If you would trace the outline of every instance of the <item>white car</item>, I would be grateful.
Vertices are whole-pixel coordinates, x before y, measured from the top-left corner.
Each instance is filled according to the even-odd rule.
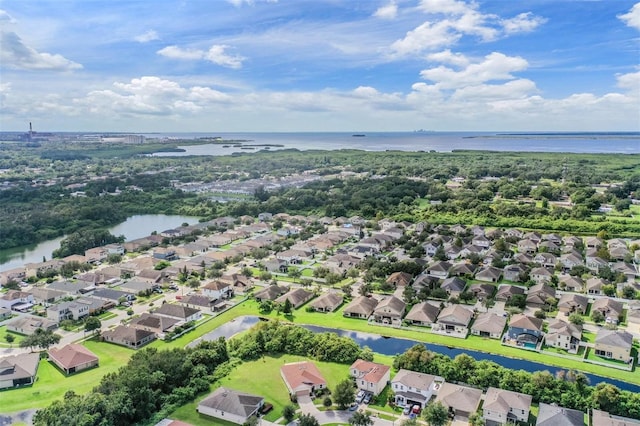
[[[355,400],[358,404],[362,402],[365,396],[365,392],[362,390],[360,390],[356,395],[356,396]]]

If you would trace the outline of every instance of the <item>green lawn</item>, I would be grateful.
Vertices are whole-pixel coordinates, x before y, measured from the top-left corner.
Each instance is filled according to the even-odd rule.
[[[306,360],[306,358],[290,355],[281,355],[274,357],[267,357],[254,361],[245,362],[236,367],[230,374],[212,387],[212,391],[221,385],[232,389],[254,394],[264,396],[267,403],[273,404],[273,409],[264,419],[274,421],[281,417],[283,408],[290,403],[288,391],[280,375],[280,367],[286,363]],[[337,383],[349,375],[348,365],[322,362],[314,362],[326,380],[330,389],[334,388]],[[197,401],[203,400],[204,396],[200,396],[195,402],[186,405],[175,411],[170,417],[176,419],[195,424],[213,424],[214,422],[196,412]],[[221,424],[217,420],[214,424]]]
[[[117,345],[90,340],[83,344],[98,356],[100,361],[99,367],[78,373],[67,377],[63,374],[52,364],[45,360],[40,361],[36,383],[30,387],[8,390],[1,393],[0,402],[0,412],[11,412],[25,409],[45,407],[57,399],[61,399],[67,390],[73,390],[79,394],[86,393],[98,384],[105,374],[116,371],[119,367],[125,365],[134,351]]]
[[[10,331],[8,331],[6,325],[2,325],[4,326],[0,326],[0,347],[17,347],[20,343],[26,336],[21,334]],[[14,337],[14,341],[10,344],[6,341],[6,335],[11,335]]]

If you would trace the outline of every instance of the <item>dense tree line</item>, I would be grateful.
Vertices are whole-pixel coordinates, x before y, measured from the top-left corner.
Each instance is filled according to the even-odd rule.
[[[446,381],[463,383],[480,388],[496,387],[532,395],[534,402],[554,403],[564,407],[587,411],[590,407],[610,412],[611,414],[640,419],[640,394],[621,390],[612,384],[600,383],[595,386],[590,386],[587,378],[584,374],[572,371],[564,372],[555,377],[548,371],[540,371],[532,373],[521,370],[514,370],[503,367],[496,363],[485,360],[478,361],[465,354],[458,355],[454,359],[429,351],[425,345],[417,344],[394,359],[394,369],[402,368],[443,377]]]
[[[125,426],[144,423],[154,424],[178,407],[193,400],[195,396],[209,390],[210,377],[220,365],[229,360],[224,338],[217,341],[204,343],[193,349],[160,350],[149,348],[136,352],[124,367],[103,377],[99,385],[86,395],[76,395],[72,390],[66,393],[63,400],[58,400],[48,407],[37,412],[34,421],[34,425],[61,426],[75,425],[92,426]]]
[[[279,321],[265,321],[258,324],[248,332],[241,336],[229,341],[229,350],[231,354],[245,360],[256,359],[266,354],[277,354],[284,353],[308,357],[322,361],[342,363],[351,363],[358,359],[363,351],[351,338],[341,337],[334,333],[315,333],[304,328]]]
[[[88,249],[112,243],[120,243],[124,242],[124,236],[114,236],[109,231],[102,229],[92,229],[81,232],[74,232],[60,242],[60,248],[53,251],[53,257],[61,258],[75,254],[84,255],[85,251]]]

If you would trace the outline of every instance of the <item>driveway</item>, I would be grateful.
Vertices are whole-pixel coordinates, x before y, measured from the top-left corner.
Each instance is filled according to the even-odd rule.
[[[355,412],[344,410],[338,410],[320,411],[313,403],[309,396],[298,396],[298,403],[300,407],[300,411],[304,414],[310,414],[318,420],[319,424],[343,423],[348,424],[349,420],[354,413]],[[374,426],[393,426],[395,422],[378,418],[376,413],[372,413],[371,417],[374,422]],[[366,410],[366,406],[362,404],[360,410]]]

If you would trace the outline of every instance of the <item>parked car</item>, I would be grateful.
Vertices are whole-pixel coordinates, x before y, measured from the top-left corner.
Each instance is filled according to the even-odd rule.
[[[354,403],[351,404],[348,409],[349,411],[353,411],[357,410],[357,409],[359,405],[360,404],[358,404],[354,402]]]
[[[369,404],[371,402],[373,395],[372,393],[366,393],[365,397],[364,397],[363,401],[365,404]]]
[[[404,416],[405,415],[409,415],[411,410],[411,406],[406,406],[403,411]]]
[[[421,410],[421,406],[416,404],[416,405],[413,406],[411,411],[412,413],[417,415],[420,414]]]
[[[355,401],[358,403],[361,403],[363,400],[365,396],[365,392],[362,390],[360,390],[356,395]]]

